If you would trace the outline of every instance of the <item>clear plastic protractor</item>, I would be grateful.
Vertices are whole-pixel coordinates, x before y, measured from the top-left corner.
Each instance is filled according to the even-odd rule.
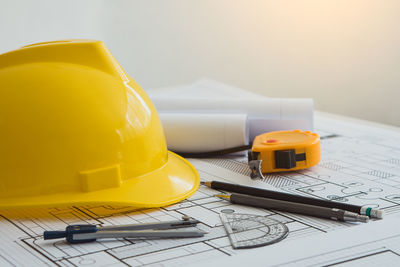
[[[289,231],[285,224],[274,219],[264,216],[247,214],[231,213],[226,213],[224,212],[219,215],[228,235],[232,245],[235,249],[259,247],[267,245],[281,241],[288,235]]]

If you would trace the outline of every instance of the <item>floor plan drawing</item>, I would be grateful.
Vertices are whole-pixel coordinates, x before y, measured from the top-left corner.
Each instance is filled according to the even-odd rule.
[[[269,246],[264,248],[263,253],[269,257],[259,257],[259,252],[250,250],[248,253],[222,259],[218,259],[210,262],[211,265],[216,266],[224,265],[233,267],[242,266],[251,260],[253,266],[293,267],[302,266],[310,267],[313,266],[329,266],[352,267],[365,266],[370,267],[377,266],[394,267],[399,266],[400,256],[400,235],[398,231],[398,226],[400,223],[400,217],[394,217],[376,221],[372,224],[364,224],[357,227],[346,228],[336,231],[332,231],[323,235],[314,235],[303,239],[299,239],[294,242],[282,242],[274,246]],[[194,266],[201,266],[200,263]]]
[[[245,250],[233,250],[219,217],[220,212],[228,209],[238,213],[266,216],[285,223],[289,230],[289,236],[281,242],[295,241],[306,237],[350,227],[358,224],[340,222],[287,213],[235,205],[213,196],[221,192],[200,185],[199,190],[190,198],[177,204],[157,209],[137,210],[131,207],[88,206],[0,211],[0,266],[35,266],[39,265],[62,266],[175,266],[202,261],[212,258],[236,256]],[[400,132],[342,122],[336,119],[325,118],[317,120],[316,132],[321,135],[322,160],[318,165],[307,170],[266,175],[264,180],[251,180],[246,157],[232,157],[205,159],[189,159],[199,172],[202,181],[217,180],[267,188],[290,193],[361,205],[383,208],[387,217],[400,215]],[[93,224],[100,226],[164,221],[180,219],[184,214],[200,221],[198,228],[208,232],[204,237],[198,238],[154,240],[114,239],[98,241],[93,243],[71,245],[62,240],[43,240],[42,233],[46,230],[61,230],[72,224]]]

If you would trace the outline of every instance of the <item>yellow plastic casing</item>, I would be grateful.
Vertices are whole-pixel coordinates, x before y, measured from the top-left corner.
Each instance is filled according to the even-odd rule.
[[[290,131],[279,131],[266,133],[258,136],[253,140],[252,153],[258,155],[257,159],[262,160],[261,169],[263,173],[267,173],[298,170],[311,167],[319,163],[320,159],[320,138],[318,134],[309,131],[294,130]],[[276,163],[276,151],[286,151],[288,150],[295,150],[295,154],[305,154],[305,160],[297,161],[295,167],[291,168],[277,168]]]
[[[126,74],[102,42],[89,40],[66,40],[31,45],[0,55],[0,208],[89,204],[103,204],[126,205],[138,207],[157,207],[171,204],[187,198],[197,190],[200,181],[198,173],[191,164],[179,156],[168,151],[161,123],[155,108],[143,89],[131,78]]]

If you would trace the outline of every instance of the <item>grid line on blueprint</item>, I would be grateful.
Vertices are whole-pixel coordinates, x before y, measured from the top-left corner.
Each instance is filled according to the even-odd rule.
[[[156,209],[138,210],[131,207],[116,207],[101,205],[25,210],[2,211],[0,218],[0,234],[5,237],[0,240],[0,266],[34,266],[45,264],[52,266],[94,266],[100,263],[106,266],[145,266],[149,265],[170,266],[182,265],[211,258],[234,256],[244,252],[232,249],[228,238],[219,218],[219,213],[225,209],[231,209],[238,213],[252,214],[271,217],[285,223],[289,229],[289,235],[285,242],[353,226],[352,224],[276,211],[236,205],[215,197],[220,192],[201,185],[199,189],[191,198],[174,205]],[[267,175],[264,180],[251,180],[249,176],[250,172],[245,158],[189,159],[198,171],[203,181],[215,180],[263,187],[289,193],[380,208],[386,211],[388,216],[398,216],[400,212],[400,152],[397,137],[384,131],[363,130],[358,127],[331,121],[325,124],[319,124],[317,132],[321,131],[331,137],[321,140],[322,160],[320,164],[308,170]],[[200,238],[153,240],[115,239],[87,244],[71,245],[62,240],[44,241],[42,237],[43,230],[60,230],[71,224],[94,224],[101,226],[166,221],[180,219],[184,214],[200,221],[198,228],[209,233]],[[1,248],[7,247],[7,251]]]

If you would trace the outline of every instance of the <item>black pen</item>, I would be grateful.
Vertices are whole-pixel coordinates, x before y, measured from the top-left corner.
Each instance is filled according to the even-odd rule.
[[[276,210],[300,214],[323,218],[326,218],[334,220],[350,222],[369,222],[369,216],[361,215],[356,213],[335,208],[330,208],[297,203],[279,200],[253,196],[234,193],[230,195],[215,195],[217,197],[228,200],[232,203],[251,206],[256,207]]]
[[[280,192],[264,189],[222,182],[216,181],[210,181],[208,182],[200,182],[204,185],[214,189],[243,194],[259,197],[269,198],[273,199],[305,204],[331,208],[336,208],[368,216],[374,218],[383,218],[383,211],[378,209],[373,208],[364,206],[360,206],[349,204],[314,198]]]

